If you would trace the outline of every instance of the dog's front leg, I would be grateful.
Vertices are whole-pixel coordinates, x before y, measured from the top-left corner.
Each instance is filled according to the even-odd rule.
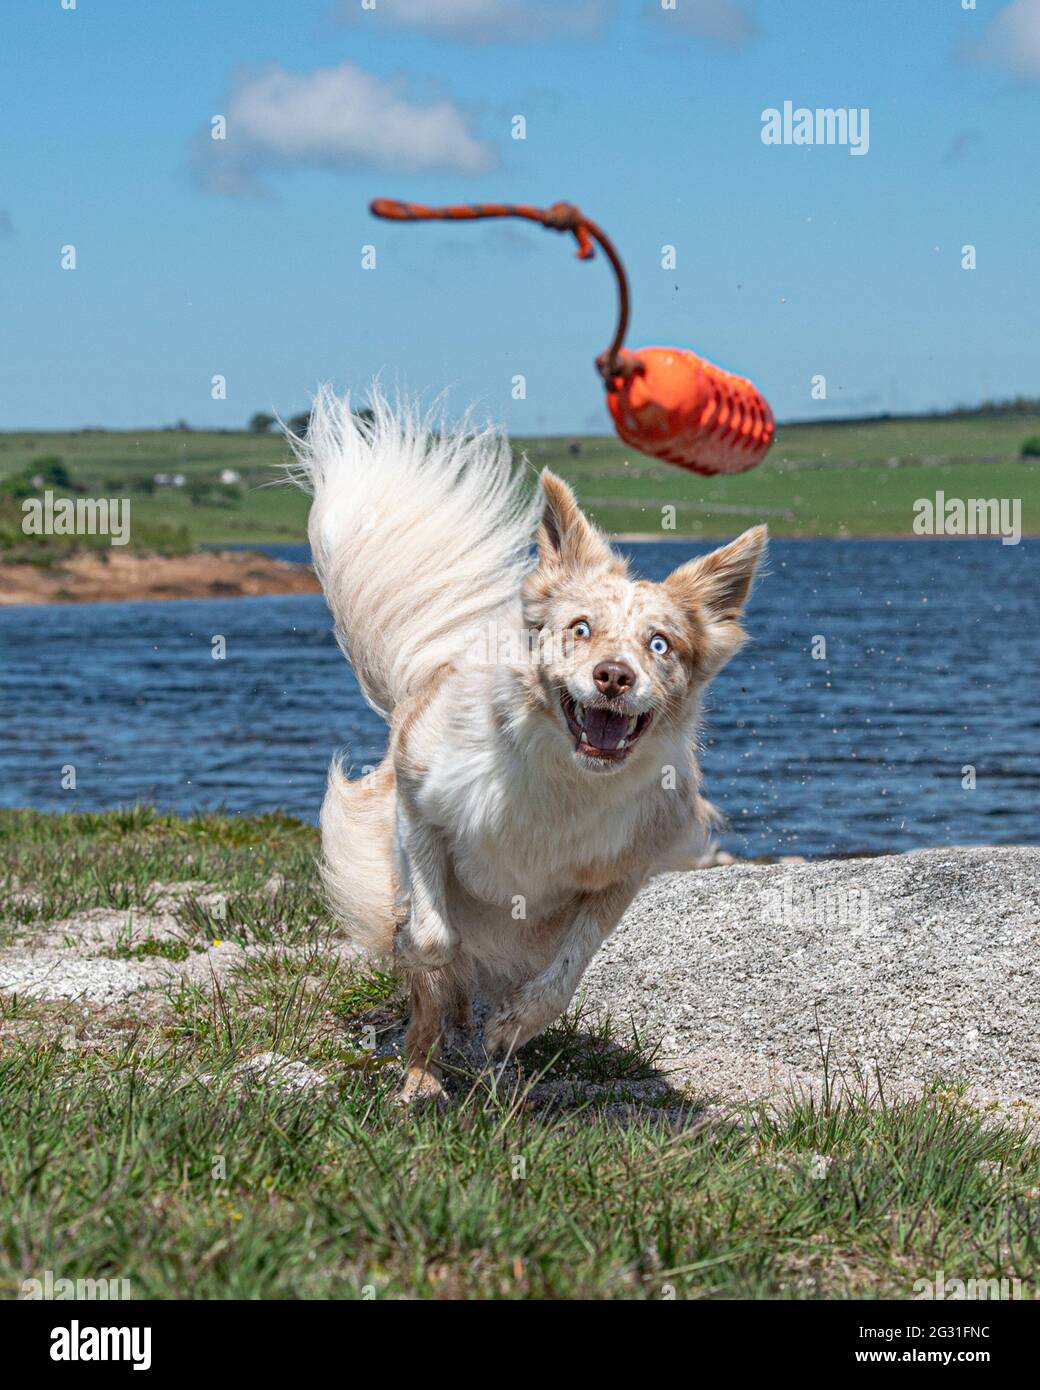
[[[430,971],[416,970],[409,972],[411,1012],[405,1040],[406,1075],[399,1099],[404,1104],[431,1101],[443,1106],[447,1098],[443,1085],[439,1063],[447,1013],[457,1000],[460,986],[451,971],[439,969]]]
[[[579,894],[560,937],[556,953],[549,965],[538,975],[506,993],[485,1029],[485,1046],[491,1055],[508,1054],[542,1031],[565,1011],[585,970],[601,944],[614,928],[644,881],[640,877],[628,879],[600,892]]]
[[[440,833],[432,827],[416,820],[399,825],[401,841],[402,912],[395,943],[395,955],[402,968],[431,970],[449,964],[458,952],[459,935],[448,919],[445,890],[448,870],[447,848]]]

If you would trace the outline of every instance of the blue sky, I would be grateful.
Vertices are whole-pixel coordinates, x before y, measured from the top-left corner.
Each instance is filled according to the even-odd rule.
[[[757,381],[781,419],[922,409],[1040,390],[1040,177],[1040,0],[865,0],[678,0],[672,12],[655,0],[377,0],[374,14],[358,0],[182,0],[178,2],[7,0],[0,66],[0,428],[145,427],[186,419],[196,426],[241,426],[255,410],[300,411],[320,380],[360,390],[376,374],[431,395],[449,386],[453,406],[471,402],[516,432],[597,431],[609,427],[592,363],[613,327],[613,288],[605,262],[577,263],[570,241],[521,224],[401,227],[373,222],[365,207],[374,194],[432,202],[573,200],[613,235],[628,265],[635,306],[629,343],[686,345]],[[797,106],[869,109],[869,149],[763,144],[762,111]],[[228,118],[224,145],[208,138],[212,116]],[[977,269],[961,269],[961,246],[977,247]],[[811,399],[813,375],[826,376],[827,400]],[[661,269],[662,245],[676,247],[677,269]],[[76,247],[76,270],[60,269],[64,245]],[[362,269],[361,248],[376,246],[377,269]],[[211,399],[212,376],[226,378],[227,399]],[[513,116],[526,118],[526,140],[511,139]],[[515,375],[526,377],[526,400],[511,399]]]

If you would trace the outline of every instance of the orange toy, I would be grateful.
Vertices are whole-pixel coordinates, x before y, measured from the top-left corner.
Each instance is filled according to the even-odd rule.
[[[616,275],[620,313],[612,344],[595,361],[606,388],[608,407],[620,439],[642,452],[701,474],[740,473],[762,461],[774,438],[775,428],[771,407],[750,381],[732,374],[684,349],[653,347],[631,352],[622,347],[629,320],[629,295],[626,273],[617,251],[605,233],[570,204],[558,203],[544,210],[524,205],[484,204],[433,208],[387,199],[374,199],[369,208],[375,216],[398,221],[473,219],[512,216],[534,221],[552,230],[574,233],[580,260],[594,256],[593,242],[600,244]]]

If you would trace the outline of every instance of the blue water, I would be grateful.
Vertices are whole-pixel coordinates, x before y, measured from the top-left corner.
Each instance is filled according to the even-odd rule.
[[[903,541],[776,541],[746,622],[755,640],[712,685],[702,749],[707,793],[732,819],[724,844],[736,854],[835,854],[952,844],[1040,842],[1040,711],[1038,707],[1040,542],[921,540]],[[241,812],[281,807],[312,821],[318,812],[329,754],[339,748],[359,767],[377,761],[384,747],[384,726],[364,703],[332,639],[327,611],[318,595],[0,608],[0,805],[100,809],[146,800],[178,811],[218,807]],[[635,569],[653,579],[711,545],[676,542],[630,545]],[[77,790],[61,791],[61,768],[76,765]],[[306,559],[306,547],[268,547],[285,558]],[[227,660],[211,658],[215,635],[226,637]],[[976,789],[961,786],[966,764],[976,769]],[[826,660],[812,659],[816,636],[826,640]]]

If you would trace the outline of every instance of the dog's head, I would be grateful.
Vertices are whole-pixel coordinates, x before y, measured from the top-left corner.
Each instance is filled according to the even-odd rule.
[[[661,583],[631,580],[626,563],[583,515],[570,488],[547,469],[540,477],[544,500],[537,565],[524,582],[522,596],[525,626],[543,634],[538,672],[540,709],[557,725],[562,750],[587,772],[617,771],[642,748],[648,751],[658,735],[677,733],[695,719],[699,692],[746,640],[739,619],[768,536],[764,525],[748,530],[728,545],[679,567]]]

